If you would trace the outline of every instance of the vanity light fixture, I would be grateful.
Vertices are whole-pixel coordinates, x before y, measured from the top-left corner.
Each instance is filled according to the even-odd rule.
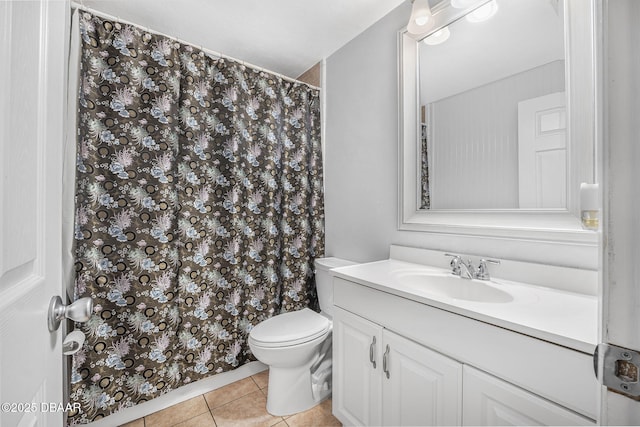
[[[428,45],[437,45],[443,43],[450,38],[450,31],[448,26],[446,26],[427,37],[422,41]]]
[[[413,4],[411,14],[407,28],[408,33],[415,35],[425,33],[433,23],[433,18],[428,0],[412,0]]]
[[[491,1],[482,6],[470,13],[466,15],[467,21],[475,23],[482,22],[487,20],[494,16],[498,9],[498,5],[496,0],[491,0]]]

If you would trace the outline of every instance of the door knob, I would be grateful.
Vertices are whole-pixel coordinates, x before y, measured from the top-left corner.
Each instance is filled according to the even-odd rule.
[[[89,320],[93,311],[93,302],[91,298],[87,297],[81,298],[68,305],[64,305],[60,296],[54,296],[51,300],[49,307],[48,318],[48,327],[50,332],[56,331],[59,327],[61,321],[65,318],[78,322],[85,322]]]

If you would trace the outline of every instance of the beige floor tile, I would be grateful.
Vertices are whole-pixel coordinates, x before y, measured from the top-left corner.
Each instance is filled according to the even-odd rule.
[[[278,423],[273,425],[273,427],[287,427],[289,426],[285,423],[287,422],[283,420],[283,421],[278,422]]]
[[[178,423],[188,420],[204,413],[209,412],[209,409],[202,395],[162,410],[145,417],[145,425],[155,427],[165,427],[172,426]]]
[[[174,427],[217,427],[210,412],[207,412],[200,415],[175,425]]]
[[[208,406],[212,410],[226,404],[241,397],[245,396],[251,393],[259,390],[254,381],[250,378],[245,378],[205,394],[204,397]]]
[[[266,411],[266,398],[259,389],[254,392],[211,411],[213,415],[215,422],[218,427],[238,426],[271,426],[283,420],[282,417],[274,417]]]
[[[269,371],[268,369],[252,376],[251,378],[252,378],[260,389],[266,388],[268,385],[268,379]]]
[[[145,419],[141,418],[136,420],[135,420],[120,426],[121,427],[145,427],[144,420]]]
[[[332,404],[330,399],[329,399],[316,406],[304,412],[293,415],[285,420],[287,425],[291,427],[331,426],[342,426],[339,420],[332,415]]]

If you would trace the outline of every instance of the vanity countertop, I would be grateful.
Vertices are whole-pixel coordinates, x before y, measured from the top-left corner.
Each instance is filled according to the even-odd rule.
[[[482,302],[451,298],[443,295],[432,294],[426,290],[429,284],[425,283],[425,292],[419,287],[406,285],[398,276],[398,272],[407,271],[442,274],[450,274],[450,270],[391,259],[333,269],[333,274],[337,277],[401,297],[530,336],[589,354],[593,354],[598,341],[598,300],[596,296],[588,295],[496,278],[492,278],[492,285],[505,291],[514,298],[508,302]]]

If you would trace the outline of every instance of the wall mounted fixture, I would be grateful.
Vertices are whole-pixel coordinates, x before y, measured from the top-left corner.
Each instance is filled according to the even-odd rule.
[[[428,45],[437,45],[443,43],[449,39],[451,33],[448,26],[435,32],[429,36],[424,39],[423,42]]]
[[[413,0],[413,4],[411,14],[407,28],[408,32],[415,35],[425,33],[433,24],[433,18],[430,6],[428,0]]]
[[[498,9],[498,5],[496,0],[493,0],[475,10],[467,15],[466,16],[467,21],[476,23],[485,21],[489,19],[494,16]]]

